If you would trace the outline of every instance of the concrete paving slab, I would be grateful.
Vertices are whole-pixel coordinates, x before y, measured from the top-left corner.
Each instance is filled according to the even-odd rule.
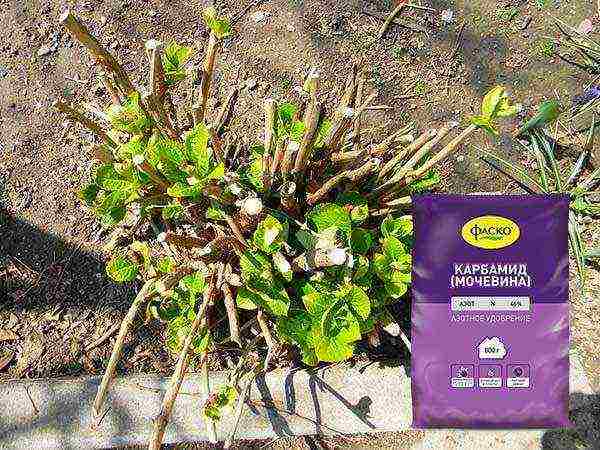
[[[362,363],[351,367],[346,364],[314,371],[274,371],[256,380],[251,391],[252,406],[247,405],[239,427],[238,437],[246,439],[266,439],[278,436],[316,434],[334,435],[407,430],[411,424],[410,381],[403,366],[383,367],[375,363]],[[99,381],[98,377],[63,380],[18,380],[0,385],[0,449],[79,449],[102,448],[146,443],[151,432],[151,420],[158,412],[168,380],[160,377],[139,375],[116,379],[107,398],[108,411],[98,429],[92,429],[91,406]],[[503,431],[428,430],[417,448],[424,449],[462,448],[469,449],[494,448],[540,448],[547,430]],[[185,377],[164,442],[205,441],[206,437],[199,411],[204,396],[198,374]],[[577,356],[572,354],[571,380],[572,408],[577,408],[577,398],[583,401],[593,394]],[[231,427],[233,419],[231,413],[223,419],[217,432],[223,438]],[[211,378],[213,387],[225,382],[226,373],[214,373]]]

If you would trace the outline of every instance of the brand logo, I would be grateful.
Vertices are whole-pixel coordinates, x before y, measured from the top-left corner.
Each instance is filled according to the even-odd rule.
[[[491,215],[477,217],[470,220],[463,225],[461,233],[464,240],[469,244],[473,246],[485,249],[498,249],[506,247],[517,241],[520,235],[520,230],[517,224],[513,221],[504,217]]]

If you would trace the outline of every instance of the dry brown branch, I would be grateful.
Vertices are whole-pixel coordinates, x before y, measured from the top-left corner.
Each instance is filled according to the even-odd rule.
[[[314,98],[309,104],[305,113],[304,120],[305,130],[299,147],[296,156],[292,173],[298,174],[304,171],[307,161],[309,158],[316,135],[320,118],[321,110],[321,106]]]
[[[451,121],[442,127],[434,138],[425,144],[416,151],[407,162],[403,164],[397,172],[388,180],[376,189],[375,192],[379,192],[392,186],[403,178],[408,172],[412,170],[417,163],[440,143],[448,134],[451,130],[458,126],[458,122]]]
[[[117,363],[120,357],[126,336],[140,308],[154,293],[154,284],[155,280],[151,279],[145,283],[134,299],[127,313],[120,326],[120,329],[105,372],[94,401],[93,409],[93,413],[96,421],[102,417],[101,410],[108,388],[109,384],[113,378]]]
[[[88,352],[97,347],[101,345],[106,341],[120,328],[120,323],[116,323],[111,327],[101,336],[93,342],[86,346],[84,350]]]
[[[201,123],[205,121],[207,102],[210,91],[210,87],[218,50],[220,45],[220,41],[213,31],[209,36],[200,85],[201,97],[199,105],[194,109],[194,120],[195,124]]]
[[[94,133],[108,145],[114,148],[118,147],[118,145],[99,124],[85,116],[83,113],[63,102],[59,101],[54,101],[53,106],[61,112],[65,114],[73,120],[80,123]]]
[[[207,240],[193,236],[184,235],[169,231],[161,233],[157,238],[159,242],[165,242],[174,245],[178,247],[187,248],[203,247],[208,244]]]
[[[229,326],[230,331],[231,341],[237,344],[242,347],[237,310],[231,287],[228,283],[224,282],[222,286],[223,298],[225,307],[227,314]]]
[[[175,400],[179,392],[184,375],[187,369],[190,349],[194,338],[205,321],[205,314],[214,290],[214,276],[212,276],[206,289],[204,295],[204,300],[195,318],[190,327],[190,332],[186,337],[182,345],[175,368],[164,396],[159,414],[154,420],[154,424],[152,436],[149,442],[148,450],[160,450],[166,426],[170,418]],[[206,361],[208,353],[204,353],[201,362],[202,366],[206,365]]]
[[[59,20],[62,25],[66,27],[73,37],[86,47],[91,54],[95,61],[105,69],[113,74],[115,81],[123,91],[127,95],[135,91],[130,79],[125,70],[119,64],[113,56],[100,44],[98,40],[91,35],[86,27],[68,10],[61,15]]]
[[[425,144],[430,140],[437,134],[437,130],[431,129],[422,133],[415,141],[405,148],[401,150],[391,159],[386,163],[380,171],[378,175],[377,179],[380,180],[391,171],[392,171],[397,164],[405,157],[413,152],[417,150]]]
[[[296,190],[296,183],[289,181],[282,184],[280,191],[281,205],[283,210],[288,214],[293,217],[298,217],[299,213],[299,207],[295,196]]]
[[[378,35],[378,39],[381,39],[394,19],[406,6],[407,0],[400,0],[401,2],[394,9],[385,20],[380,29]]]
[[[373,158],[361,167],[353,170],[348,170],[341,172],[325,182],[321,188],[315,192],[307,196],[307,203],[312,206],[326,195],[336,186],[342,181],[347,180],[353,183],[369,175],[380,166],[380,160],[376,158]]]

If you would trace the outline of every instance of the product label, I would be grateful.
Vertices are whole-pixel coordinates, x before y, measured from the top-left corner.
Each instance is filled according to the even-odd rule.
[[[567,226],[568,199],[564,196],[532,197],[427,195],[414,198],[415,242],[413,257],[413,292],[412,369],[413,397],[416,426],[548,426],[546,412],[552,411],[566,420],[565,396],[568,392],[568,271]],[[540,419],[532,424],[536,409]]]

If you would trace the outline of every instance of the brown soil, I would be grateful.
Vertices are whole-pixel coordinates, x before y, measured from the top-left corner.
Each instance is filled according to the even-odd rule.
[[[55,23],[63,2],[0,0],[0,233],[0,328],[14,331],[14,339],[0,341],[0,363],[11,357],[0,371],[0,378],[72,376],[103,371],[114,339],[89,352],[82,350],[123,317],[136,288],[112,284],[106,277],[100,247],[105,235],[97,222],[75,197],[74,192],[86,178],[90,167],[89,135],[53,110],[50,105],[55,98],[103,103],[106,99],[88,54]],[[266,95],[282,98],[290,94],[311,65],[320,68],[329,109],[333,106],[351,61],[363,58],[373,71],[372,85],[379,91],[378,103],[393,108],[369,113],[369,122],[375,129],[371,138],[382,136],[413,119],[422,130],[452,118],[463,122],[478,107],[482,94],[497,83],[509,86],[515,98],[527,108],[555,95],[567,105],[590,79],[589,75],[565,64],[543,47],[553,32],[547,12],[576,25],[589,13],[592,2],[551,0],[545,9],[536,8],[536,2],[430,0],[423,2],[437,9],[438,13],[409,12],[425,34],[392,25],[382,40],[375,39],[392,1],[358,0],[272,0],[254,9],[237,23],[234,36],[225,44],[214,86],[214,96],[223,98],[240,68],[242,76],[257,80],[256,88],[245,91],[238,111],[245,112],[244,132],[257,137],[261,99]],[[196,45],[201,55],[207,33],[198,16],[205,2],[197,0],[154,2],[120,0],[109,2],[94,1],[78,2],[74,9],[141,81],[147,67],[142,43],[150,38]],[[573,282],[572,315],[573,346],[583,355],[584,365],[595,390],[600,389],[600,276],[596,267],[590,267],[588,296],[581,298]],[[488,169],[477,157],[476,145],[465,145],[459,155],[448,159],[442,169],[445,190],[460,192],[487,191],[513,192],[516,188]],[[119,372],[169,372],[173,361],[161,345],[164,329],[152,323],[131,333]],[[505,136],[495,144],[479,136],[471,144],[490,147],[531,167],[534,159],[514,148]],[[600,241],[598,222],[584,223],[586,243],[595,247]],[[219,8],[233,15],[243,8],[242,2],[218,1]],[[441,21],[439,11],[453,9],[454,21],[449,25]],[[454,57],[452,57],[462,22],[466,24]],[[504,11],[514,5],[517,16],[510,20]],[[252,14],[258,10],[267,14],[260,22]],[[37,54],[44,45],[51,50],[46,55]],[[399,101],[398,96],[415,95]]]

